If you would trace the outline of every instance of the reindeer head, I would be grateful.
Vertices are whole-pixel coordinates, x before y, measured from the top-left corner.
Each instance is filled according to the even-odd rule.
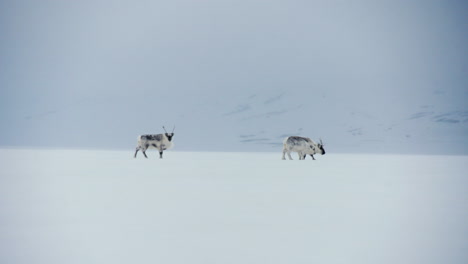
[[[165,130],[165,136],[169,139],[167,140],[172,141],[172,137],[174,136],[174,133],[173,133],[175,129],[175,125],[172,132],[170,133],[167,132],[164,126],[163,125],[164,132]]]
[[[324,155],[326,153],[324,149],[324,145],[321,139],[320,138],[320,143],[317,144],[317,148],[320,150],[316,153]]]

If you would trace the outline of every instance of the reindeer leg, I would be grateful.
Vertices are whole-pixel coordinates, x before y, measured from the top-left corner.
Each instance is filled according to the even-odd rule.
[[[299,160],[304,160],[307,154],[305,154],[302,152],[298,152],[299,158]]]
[[[140,147],[137,147],[134,155],[134,158],[136,158],[137,154],[140,149]]]
[[[309,155],[311,156],[313,160],[315,160],[314,156],[311,154]]]
[[[282,160],[286,160],[285,156],[286,152],[286,149],[283,149],[283,151]]]
[[[146,154],[146,150],[148,149],[149,145],[147,144],[146,143],[145,148],[142,149],[142,153],[144,154],[145,158],[148,158]]]
[[[159,148],[156,144],[152,144],[153,147],[159,150],[160,158],[161,160],[162,158],[162,154],[164,149],[164,145],[160,145]]]
[[[287,152],[289,160],[293,160],[292,159],[290,152],[290,151]]]

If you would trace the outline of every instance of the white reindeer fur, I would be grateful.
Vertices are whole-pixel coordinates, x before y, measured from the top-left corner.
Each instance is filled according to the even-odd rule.
[[[314,142],[314,141],[309,138],[303,137],[286,137],[283,141],[283,152],[282,159],[285,160],[285,154],[287,153],[289,159],[292,160],[291,154],[289,153],[293,152],[297,152],[299,156],[299,160],[301,160],[305,159],[304,155],[325,154],[324,150],[319,146],[321,145]],[[287,140],[291,138],[296,138],[298,139],[296,143],[297,144],[289,144]],[[313,156],[312,157],[314,160]]]
[[[134,157],[136,158],[137,152],[141,149],[143,153],[146,158],[147,158],[146,154],[146,150],[149,149],[154,148],[158,149],[160,154],[160,158],[162,158],[162,155],[163,151],[171,148],[175,145],[172,141],[172,136],[173,138],[174,133],[167,133],[163,134],[156,134],[142,135],[138,136],[137,141],[137,145],[135,155]]]

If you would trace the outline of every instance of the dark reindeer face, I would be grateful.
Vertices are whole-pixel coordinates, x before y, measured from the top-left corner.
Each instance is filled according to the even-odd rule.
[[[172,141],[172,137],[174,136],[174,133],[165,133],[165,136],[169,139],[167,140]]]
[[[320,151],[320,154],[324,155],[326,153],[324,149],[322,144],[318,144],[317,146]]]

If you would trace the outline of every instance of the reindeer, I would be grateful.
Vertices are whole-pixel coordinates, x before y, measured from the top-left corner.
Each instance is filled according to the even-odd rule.
[[[306,155],[310,155],[315,161],[314,154],[320,154],[324,155],[325,153],[322,140],[318,144],[309,138],[296,136],[291,136],[284,139],[283,144],[283,154],[282,159],[285,160],[285,154],[287,153],[290,160],[293,160],[289,152],[295,151],[293,152],[298,152],[300,160],[305,160]]]
[[[163,127],[165,134],[152,134],[142,135],[138,136],[138,141],[135,153],[133,158],[136,158],[138,151],[141,150],[146,159],[147,158],[146,151],[149,148],[155,148],[159,150],[160,158],[161,160],[163,157],[163,150],[169,149],[173,147],[172,139],[174,135],[175,125],[172,132],[170,133],[167,132],[164,126]]]

